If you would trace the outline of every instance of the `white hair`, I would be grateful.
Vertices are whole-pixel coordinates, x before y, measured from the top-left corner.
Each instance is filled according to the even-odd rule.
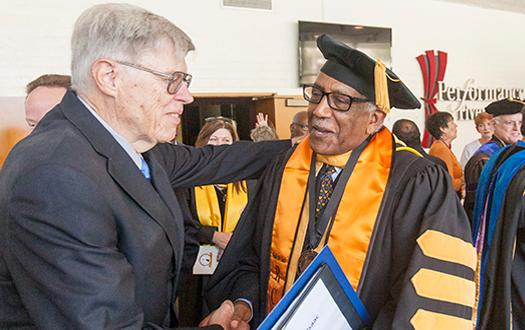
[[[367,111],[371,113],[372,113],[378,110],[378,108],[376,104],[372,102],[368,102],[366,103],[367,105]]]
[[[167,39],[172,41],[176,51],[177,58],[183,59],[188,52],[196,49],[188,35],[164,17],[152,13],[139,7],[126,4],[101,4],[92,7],[84,11],[76,21],[71,41],[72,53],[71,72],[72,88],[81,93],[87,93],[94,85],[94,81],[91,75],[91,67],[97,60],[102,58],[132,61],[136,59],[146,51],[157,50],[161,42]]]

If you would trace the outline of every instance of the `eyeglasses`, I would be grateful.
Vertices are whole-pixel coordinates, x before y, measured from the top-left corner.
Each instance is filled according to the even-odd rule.
[[[227,122],[231,124],[235,125],[236,121],[230,118],[221,116],[216,116],[218,117],[211,117],[205,118],[205,122],[222,121]]]
[[[507,121],[496,119],[495,121],[496,123],[500,123],[506,127],[509,128],[515,128],[520,129],[521,125],[522,125],[522,121],[517,120],[515,121]]]
[[[332,92],[328,93],[324,92],[323,90],[316,86],[307,85],[303,87],[303,95],[305,100],[311,103],[315,104],[319,104],[324,96],[326,95],[329,107],[333,109],[338,111],[345,112],[349,110],[354,102],[359,103],[365,103],[370,101],[366,99],[355,98],[348,95],[336,92]]]
[[[153,70],[140,65],[124,61],[116,61],[117,63],[139,70],[144,71],[163,78],[163,79],[168,80],[168,84],[167,89],[168,94],[173,95],[177,93],[182,85],[182,83],[185,83],[189,89],[192,79],[192,75],[184,72],[178,71],[171,73],[165,73]]]

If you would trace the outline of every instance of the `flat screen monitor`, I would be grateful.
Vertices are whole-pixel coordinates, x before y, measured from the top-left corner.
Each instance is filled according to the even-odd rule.
[[[391,68],[391,64],[392,30],[389,28],[355,25],[337,24],[299,21],[299,82],[300,86],[313,84],[325,60],[323,56],[317,47],[316,42],[317,37],[325,33],[330,35],[354,48],[356,48],[375,59],[380,59],[387,67]]]

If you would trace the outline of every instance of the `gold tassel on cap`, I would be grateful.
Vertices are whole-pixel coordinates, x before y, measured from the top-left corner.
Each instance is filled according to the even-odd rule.
[[[386,114],[390,113],[390,107],[387,78],[386,67],[379,58],[376,62],[374,70],[374,80],[375,98],[375,102],[377,106],[380,110]]]

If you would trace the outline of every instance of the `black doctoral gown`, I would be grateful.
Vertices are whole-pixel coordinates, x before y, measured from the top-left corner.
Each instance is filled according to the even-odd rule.
[[[472,222],[476,193],[480,176],[484,166],[488,160],[496,150],[503,147],[504,145],[500,140],[495,137],[488,143],[494,142],[495,144],[493,148],[483,148],[483,146],[471,157],[465,166],[464,174],[466,191],[464,203],[464,207],[468,217]]]
[[[480,314],[477,329],[525,329],[525,284],[523,280],[525,273],[525,167],[521,166],[512,178],[505,192],[494,230],[489,254],[483,277],[483,298],[479,308]],[[523,152],[523,146],[512,146],[500,154],[491,176],[501,167],[505,165],[505,161],[517,152]],[[501,197],[492,197],[493,203],[497,201]]]
[[[449,175],[443,168],[407,151],[394,152],[393,165],[387,187],[376,222],[357,291],[372,320],[374,329],[389,329],[432,328],[428,316],[433,315],[439,318],[450,318],[463,328],[471,327],[472,300],[474,296],[474,283],[475,254],[471,244],[471,233],[467,218],[454,190]],[[253,303],[254,313],[252,327],[258,326],[267,314],[266,307],[269,270],[269,255],[275,211],[284,167],[293,149],[268,167],[260,180],[257,197],[246,209],[215,273],[208,286],[207,300],[211,308],[215,308],[225,299],[247,298]],[[465,293],[462,287],[454,287],[461,294],[469,297],[467,305],[443,300],[426,291],[425,296],[418,295],[412,282],[416,273],[430,270],[437,275],[469,283]],[[443,255],[454,255],[454,245],[460,244],[469,251],[469,266],[437,258],[424,253],[416,241],[423,233],[439,232],[451,242],[439,248]],[[424,291],[431,287],[450,293],[451,287],[440,287],[439,283],[424,280],[417,285]]]

